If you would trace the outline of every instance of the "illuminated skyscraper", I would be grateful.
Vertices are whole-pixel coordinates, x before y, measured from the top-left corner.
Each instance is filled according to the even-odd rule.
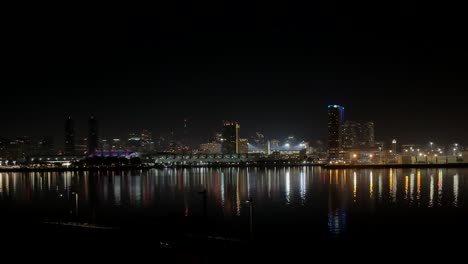
[[[374,124],[373,122],[366,122],[359,125],[361,126],[360,133],[360,145],[366,147],[374,147],[375,143]]]
[[[189,126],[188,119],[186,118],[184,118],[183,130],[183,134],[182,143],[184,148],[191,149],[191,144],[189,132]]]
[[[144,129],[146,130],[142,130],[141,135],[141,140],[140,144],[141,146],[141,150],[147,153],[153,152],[155,147],[151,131]]]
[[[69,116],[66,121],[65,128],[65,150],[64,154],[67,155],[75,155],[75,133],[74,122],[71,116]]]
[[[342,126],[344,119],[344,107],[337,105],[328,105],[328,141],[329,155],[330,159],[335,159],[339,158],[340,151],[342,150]]]
[[[248,140],[246,139],[239,139],[239,152],[237,153],[242,154],[247,154],[248,152]]]
[[[76,149],[75,150],[77,155],[82,156],[86,155],[88,150],[87,138],[83,138],[79,140],[78,141],[76,145]]]
[[[88,126],[88,136],[87,140],[88,146],[88,156],[93,155],[95,154],[98,149],[99,145],[98,144],[98,126],[97,121],[94,116],[89,117]]]
[[[353,121],[347,121],[342,124],[341,128],[341,132],[342,146],[344,149],[366,147],[374,147],[375,145],[374,126],[374,122],[361,122],[361,123]]]
[[[239,135],[240,127],[238,123],[229,121],[224,121],[222,133],[222,153],[225,154],[238,154],[239,152]]]
[[[359,139],[358,135],[359,131],[359,125],[357,122],[353,121],[347,121],[342,124],[342,130],[341,128],[342,136],[341,134],[342,142],[342,147],[346,149],[355,148],[359,145]]]

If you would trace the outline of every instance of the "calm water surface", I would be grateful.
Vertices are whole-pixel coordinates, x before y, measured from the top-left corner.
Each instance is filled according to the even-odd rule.
[[[198,219],[204,215],[202,189],[207,191],[207,214],[211,232],[233,236],[249,233],[249,204],[245,202],[252,196],[254,207],[253,220],[254,233],[269,235],[294,234],[317,234],[333,237],[344,237],[350,234],[364,233],[372,230],[380,232],[401,230],[408,226],[426,231],[435,223],[441,229],[453,231],[466,229],[463,219],[467,205],[468,184],[465,179],[468,169],[398,169],[326,170],[319,167],[297,167],[291,168],[207,168],[112,172],[52,172],[30,173],[0,173],[0,208],[5,216],[15,219],[19,217],[34,219],[38,221],[64,219],[101,225],[116,226],[127,224],[154,223],[169,218]]]

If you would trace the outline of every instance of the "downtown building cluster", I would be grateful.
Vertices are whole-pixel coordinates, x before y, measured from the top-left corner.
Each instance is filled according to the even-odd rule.
[[[397,139],[392,139],[391,142],[377,141],[375,135],[374,122],[370,121],[360,122],[345,119],[345,107],[338,105],[328,105],[328,161],[332,164],[436,164],[457,163],[464,162],[463,157],[467,158],[468,154],[459,143],[455,143],[445,146],[440,146],[433,142],[427,142],[427,144],[399,144]]]

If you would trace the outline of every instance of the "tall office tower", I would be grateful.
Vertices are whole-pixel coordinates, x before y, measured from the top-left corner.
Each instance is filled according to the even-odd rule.
[[[98,125],[97,121],[94,116],[91,116],[88,121],[88,136],[87,140],[88,146],[88,151],[87,156],[95,155],[99,147],[98,140]]]
[[[239,152],[237,153],[242,154],[247,154],[248,152],[248,139],[239,139]]]
[[[66,121],[65,126],[65,155],[72,156],[76,154],[75,149],[75,132],[74,121],[71,116],[69,116]]]
[[[224,121],[223,125],[222,134],[222,153],[225,154],[238,154],[239,152],[239,135],[240,127],[238,123],[229,121]]]
[[[366,122],[360,124],[360,137],[359,142],[360,140],[360,145],[366,147],[374,147],[375,143],[374,127],[374,123],[372,122]]]
[[[328,139],[329,159],[335,159],[339,158],[340,153],[342,150],[342,131],[341,127],[344,120],[344,107],[337,105],[328,105]]]
[[[347,121],[342,124],[342,130],[341,128],[342,136],[341,134],[342,142],[342,147],[345,149],[356,148],[359,144],[359,136],[358,138],[359,132],[359,123],[358,123],[354,121]]]
[[[184,147],[189,149],[193,146],[191,146],[191,142],[189,132],[189,126],[188,119],[186,118],[184,118],[183,129],[183,134],[182,143]]]

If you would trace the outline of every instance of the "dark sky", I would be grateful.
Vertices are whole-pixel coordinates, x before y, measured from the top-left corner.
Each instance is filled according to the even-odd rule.
[[[374,4],[338,3],[331,1],[308,1],[314,4],[300,6],[293,3],[246,5],[233,1],[225,4],[178,3],[124,12],[89,12],[72,8],[61,10],[13,10],[2,18],[2,61],[5,68],[2,80],[2,121],[0,136],[11,137],[18,135],[54,135],[59,143],[63,137],[64,121],[69,113],[76,119],[78,135],[86,134],[86,117],[93,113],[100,122],[102,135],[120,136],[134,129],[149,128],[156,134],[165,133],[172,128],[180,128],[184,117],[191,119],[192,135],[198,139],[206,139],[219,128],[224,118],[240,121],[242,135],[246,137],[259,130],[269,137],[282,138],[290,134],[309,139],[326,139],[326,104],[343,104],[346,108],[346,119],[375,121],[377,140],[388,140],[395,137],[401,142],[445,142],[465,140],[468,126],[465,118],[468,114],[464,89],[467,85],[467,65],[466,16],[460,6],[409,5],[406,1]]]

